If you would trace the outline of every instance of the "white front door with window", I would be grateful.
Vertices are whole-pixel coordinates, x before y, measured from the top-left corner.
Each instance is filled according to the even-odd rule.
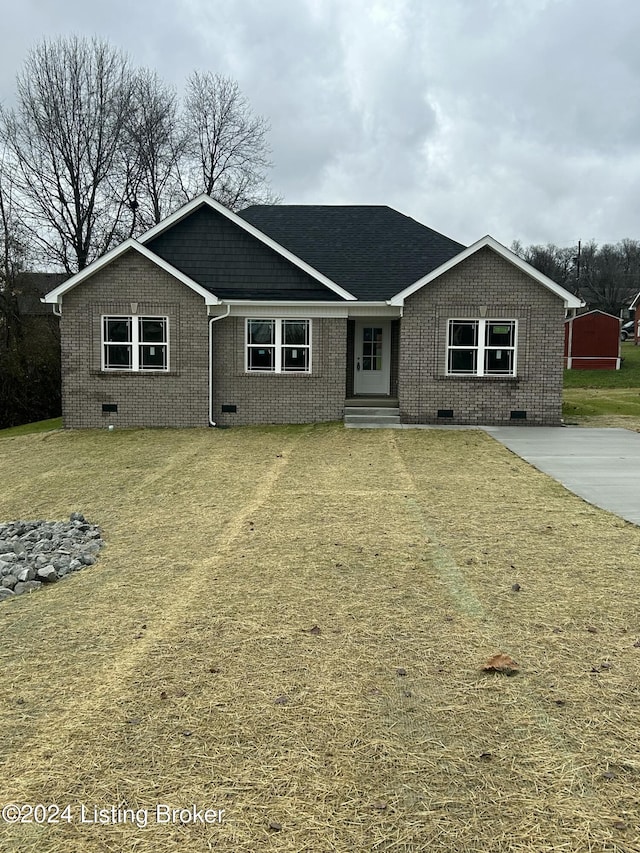
[[[373,319],[356,320],[355,329],[354,378],[354,394],[359,395],[388,395],[390,390],[390,357],[391,353],[390,338],[390,320]]]

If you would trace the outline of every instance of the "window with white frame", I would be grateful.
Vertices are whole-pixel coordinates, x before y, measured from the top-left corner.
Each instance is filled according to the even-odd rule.
[[[447,353],[447,375],[489,376],[516,376],[516,344],[517,320],[477,319],[449,319],[448,324]]]
[[[103,370],[146,371],[169,371],[168,317],[134,316],[103,316],[102,321],[102,336]]]
[[[246,332],[246,369],[250,372],[268,372],[275,373],[298,372],[311,373],[311,321],[307,319],[247,319]]]

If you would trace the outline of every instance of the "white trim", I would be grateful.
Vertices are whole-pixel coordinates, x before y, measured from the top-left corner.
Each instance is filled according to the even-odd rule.
[[[101,316],[101,371],[105,373],[138,373],[142,374],[153,373],[170,373],[170,342],[169,317],[165,315],[137,314],[116,314],[105,314]],[[105,340],[105,321],[116,319],[130,320],[131,340],[126,342],[110,342]],[[140,346],[163,346],[166,350],[165,367],[149,368],[140,368]],[[165,329],[166,341],[152,344],[140,340],[140,320],[163,321]],[[106,346],[112,345],[116,346],[120,344],[131,347],[131,367],[106,367]]]
[[[245,319],[244,364],[245,373],[251,375],[310,375],[312,371],[312,329],[313,325],[311,317],[272,317],[257,317],[249,316]],[[249,323],[253,320],[269,319],[274,322],[274,342],[270,344],[249,344]],[[308,337],[308,344],[292,345],[284,344],[282,338],[283,320],[294,320],[307,323]],[[282,356],[284,348],[299,349],[304,349],[308,350],[307,370],[284,370],[282,366]],[[257,349],[261,347],[265,349],[274,348],[274,370],[249,369],[249,348]]]
[[[601,357],[597,356],[590,357],[584,356],[564,357],[567,363],[566,369],[573,369],[573,362],[577,360],[579,362],[593,360],[602,361],[615,361],[616,363],[615,369],[618,370],[621,368],[621,363],[622,359],[620,357],[606,356]]]
[[[201,206],[205,204],[228,219],[233,223],[264,244],[319,282],[347,301],[356,301],[356,297],[338,285],[271,238],[206,194],[201,194],[139,237],[138,241],[144,244],[184,218]]]
[[[404,305],[404,300],[423,287],[466,260],[481,249],[486,247],[490,248],[508,262],[515,266],[531,278],[545,287],[564,301],[565,307],[570,308],[582,307],[585,303],[531,266],[493,238],[487,235],[434,270],[397,294],[388,303],[394,305]]]
[[[611,361],[615,360],[617,361],[622,360],[618,357],[612,356],[572,356],[573,360],[583,361],[588,360],[607,361]]]
[[[610,317],[615,320],[620,324],[628,321],[623,321],[622,318],[616,316],[598,309],[592,309],[592,310],[578,314],[572,316],[565,319],[565,323],[574,321],[591,314],[600,314],[604,316]]]
[[[292,303],[284,305],[270,302],[261,302],[263,303],[241,305],[233,304],[229,306],[231,316],[261,319],[266,318],[271,319],[281,317],[289,319],[302,317],[304,319],[310,318],[345,319],[350,315],[345,302],[330,309]]]
[[[390,396],[391,337],[391,319],[387,317],[383,318],[375,317],[359,317],[355,322],[353,380],[353,395],[369,395]],[[364,342],[362,333],[364,328],[380,326],[383,330],[382,349],[382,370],[365,372],[363,364],[362,369],[358,369],[359,362],[366,357],[362,351]],[[377,378],[381,387],[371,388]]]
[[[510,379],[517,378],[518,344],[518,320],[514,318],[504,318],[493,316],[487,318],[454,316],[447,319],[446,325],[445,360],[445,376],[450,377],[475,378],[475,377],[495,379]],[[478,338],[476,347],[458,346],[449,346],[450,326],[451,322],[478,322]],[[451,350],[468,350],[475,349],[477,353],[476,365],[477,369],[475,373],[449,372],[449,354]],[[500,349],[504,351],[513,351],[512,371],[508,373],[485,372],[484,363],[486,351]],[[486,346],[486,330],[489,323],[498,324],[513,324],[514,334],[512,346],[504,347]]]
[[[401,306],[392,306],[385,302],[361,302],[349,303],[343,302],[262,300],[246,300],[228,299],[221,302],[231,307],[231,316],[249,316],[254,313],[258,316],[274,316],[274,310],[279,314],[290,316],[292,313],[299,316],[301,311],[308,316],[332,318],[357,317],[361,316],[385,318],[402,318],[403,310]]]
[[[59,303],[63,295],[98,272],[111,262],[130,250],[134,250],[146,258],[195,292],[203,298],[206,304],[220,304],[220,300],[213,294],[132,238],[130,238],[120,245],[111,250],[91,264],[45,295],[42,301],[46,303]]]

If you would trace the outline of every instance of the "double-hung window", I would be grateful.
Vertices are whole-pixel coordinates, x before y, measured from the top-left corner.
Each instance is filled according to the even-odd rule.
[[[307,319],[248,319],[246,329],[246,369],[250,372],[260,372],[281,373],[294,372],[311,373],[311,321]]]
[[[134,316],[103,316],[102,321],[102,354],[104,370],[135,371],[169,371],[168,317]]]
[[[473,319],[450,319],[448,323],[447,344],[447,375],[487,376],[516,376],[516,342],[517,320]]]

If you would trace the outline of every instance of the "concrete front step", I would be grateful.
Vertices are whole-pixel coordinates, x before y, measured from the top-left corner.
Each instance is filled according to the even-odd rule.
[[[365,427],[370,425],[385,426],[390,426],[400,424],[400,417],[399,408],[383,407],[368,407],[360,406],[354,407],[346,406],[344,410],[344,420],[345,426],[358,426]]]
[[[385,397],[378,397],[371,396],[367,397],[358,397],[345,399],[345,408],[374,408],[397,409],[399,403],[397,398]]]

